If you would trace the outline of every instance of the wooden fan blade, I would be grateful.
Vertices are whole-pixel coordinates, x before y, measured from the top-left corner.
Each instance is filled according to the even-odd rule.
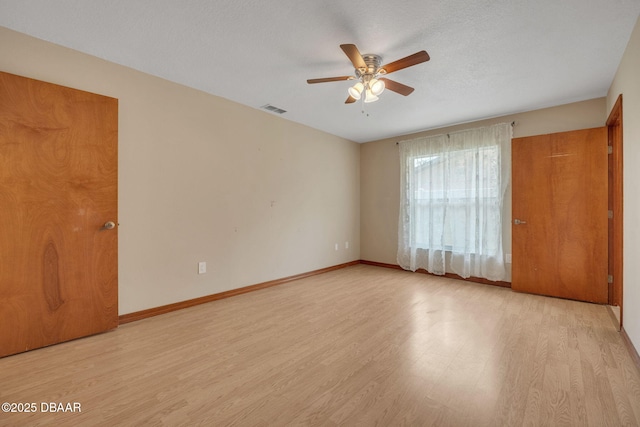
[[[427,52],[423,50],[414,54],[382,66],[380,69],[384,69],[387,75],[388,74],[417,64],[428,61],[430,58]]]
[[[385,88],[405,96],[407,96],[413,92],[414,88],[408,86],[387,78],[382,78],[378,79],[385,83]]]
[[[345,104],[348,104],[356,102],[356,99],[351,96],[349,96],[345,102]]]
[[[341,81],[353,79],[355,78],[352,76],[341,76],[339,77],[324,78],[312,79],[308,79],[307,82],[309,84],[321,83],[328,82]]]
[[[367,68],[367,66],[362,56],[354,44],[343,44],[339,46],[349,58],[353,64],[354,68],[358,69]]]

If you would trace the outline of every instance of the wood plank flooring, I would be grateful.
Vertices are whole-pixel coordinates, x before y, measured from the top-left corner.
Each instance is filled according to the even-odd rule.
[[[640,425],[640,375],[604,306],[517,293],[502,288],[364,265],[358,265],[274,287],[132,323],[107,333],[0,359],[0,402],[37,403],[37,413],[0,413],[0,425],[229,425],[254,426],[309,425],[516,426],[520,425],[633,426]],[[80,402],[81,413],[41,413],[41,402]]]

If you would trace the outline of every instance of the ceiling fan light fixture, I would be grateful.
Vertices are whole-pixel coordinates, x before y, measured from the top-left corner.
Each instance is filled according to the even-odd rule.
[[[361,97],[362,92],[364,88],[364,86],[362,82],[358,82],[353,86],[348,89],[348,92],[350,96],[357,100],[359,100]]]
[[[368,88],[365,92],[365,96],[364,103],[369,103],[377,101],[379,99],[376,95],[372,93],[371,89]]]
[[[376,96],[380,95],[384,90],[385,89],[385,85],[384,81],[374,78],[370,80],[369,85],[372,94]]]
[[[391,91],[407,97],[413,92],[414,88],[382,76],[431,60],[428,53],[423,50],[411,55],[383,65],[381,56],[374,54],[366,54],[362,55],[354,44],[341,44],[340,47],[349,59],[354,67],[354,75],[311,79],[306,80],[308,84],[350,80],[357,81],[353,86],[348,88],[348,97],[344,104],[352,104],[361,99],[367,104],[379,100],[378,96],[387,88]]]

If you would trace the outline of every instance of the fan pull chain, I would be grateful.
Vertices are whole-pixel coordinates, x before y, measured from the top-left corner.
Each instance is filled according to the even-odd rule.
[[[361,100],[362,108],[361,113],[367,117],[370,117],[369,113],[365,111],[364,98],[364,96]]]

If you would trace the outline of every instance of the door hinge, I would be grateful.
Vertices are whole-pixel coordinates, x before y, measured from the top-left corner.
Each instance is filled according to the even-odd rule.
[[[612,284],[613,282],[613,277],[612,275],[608,275],[607,278],[607,282],[608,284]]]
[[[606,146],[608,147],[608,151],[607,149],[608,154],[612,154],[613,152],[613,146],[611,145]]]
[[[613,219],[613,210],[608,210],[608,217],[609,219]]]

